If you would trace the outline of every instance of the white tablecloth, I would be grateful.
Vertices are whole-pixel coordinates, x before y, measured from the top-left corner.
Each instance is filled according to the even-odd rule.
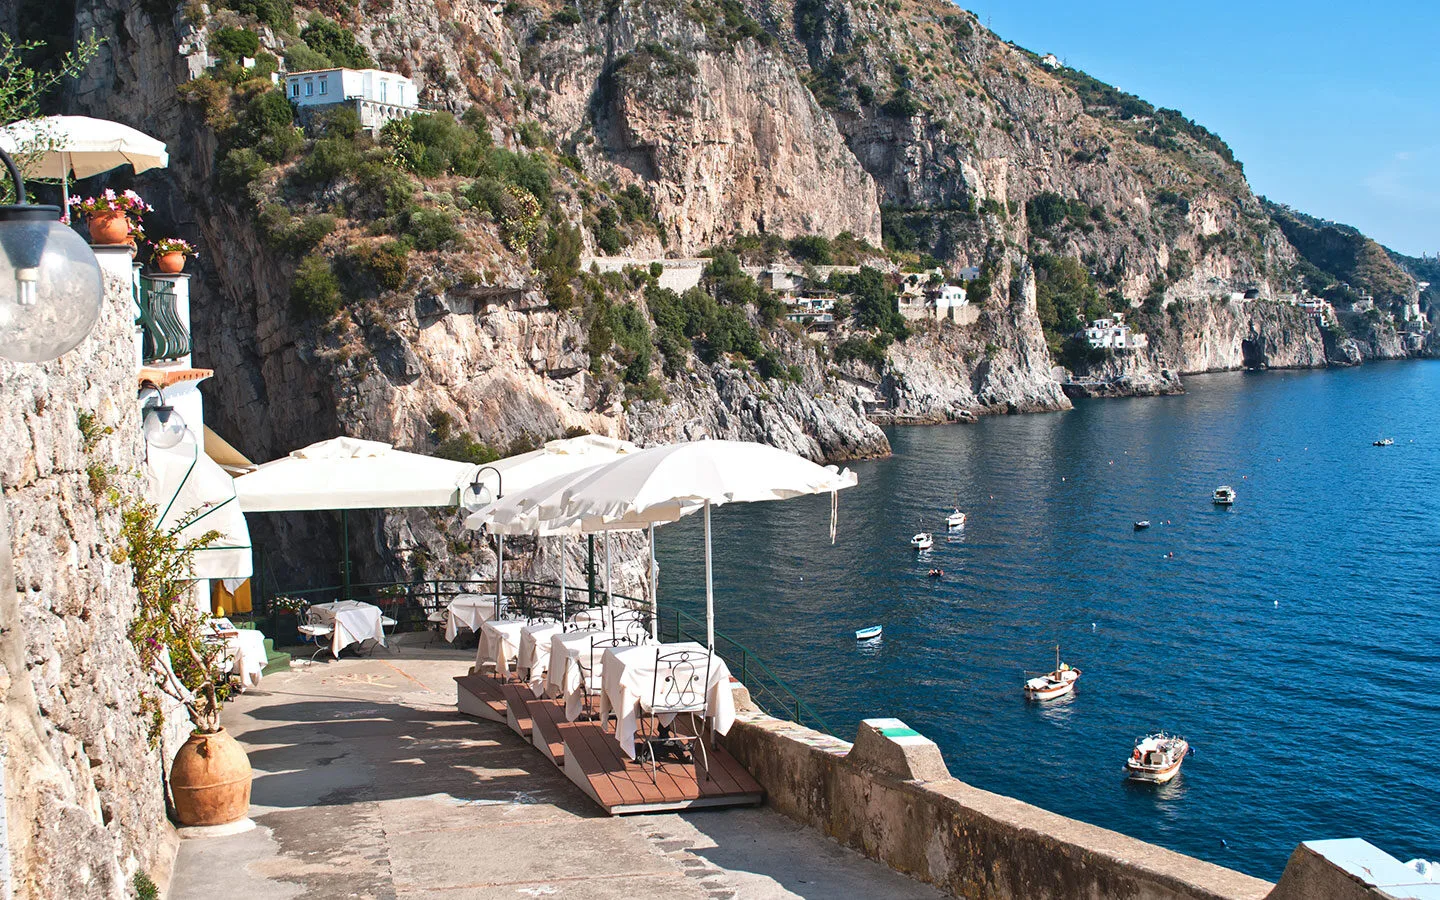
[[[608,649],[603,657],[600,714],[602,722],[612,711],[616,717],[616,736],[622,750],[630,759],[635,757],[635,737],[640,711],[649,712],[653,696],[662,707],[665,701],[664,683],[656,696],[656,678],[674,674],[679,677],[705,678],[705,648],[694,641],[668,644]],[[720,657],[712,654],[708,661],[709,674],[705,690],[708,695],[707,715],[715,731],[721,734],[727,733],[736,717],[728,667]],[[657,654],[669,654],[681,650],[695,651],[693,673],[675,670],[672,663],[657,673]]]
[[[353,599],[321,604],[314,604],[310,608],[324,623],[333,625],[332,652],[336,657],[348,645],[374,639],[380,645],[386,644],[381,619],[382,613],[379,607]]]
[[[481,622],[475,665],[477,672],[486,661],[494,661],[496,675],[508,675],[510,671],[510,660],[517,657],[521,631],[527,624],[527,619],[492,619]]]
[[[551,638],[563,630],[559,622],[550,622],[525,626],[521,630],[517,654],[517,669],[522,670],[529,681],[532,689],[537,697],[545,696],[545,677],[548,670],[551,648]]]
[[[545,684],[551,694],[566,698],[566,719],[573,722],[579,715],[583,701],[584,680],[580,668],[581,661],[588,667],[591,663],[592,642],[596,640],[609,640],[611,636],[609,630],[594,630],[552,634],[551,641],[549,663]],[[597,677],[602,654],[594,653],[596,670],[592,672],[592,679]]]
[[[467,628],[473,632],[478,633],[485,619],[493,618],[495,609],[495,595],[462,594],[457,596],[446,609],[446,625],[445,636],[447,641],[453,642],[462,628]]]
[[[242,684],[248,687],[258,686],[263,676],[263,671],[268,661],[264,643],[265,637],[262,632],[254,629],[240,629],[237,634],[226,639],[231,664],[229,671],[240,677]]]

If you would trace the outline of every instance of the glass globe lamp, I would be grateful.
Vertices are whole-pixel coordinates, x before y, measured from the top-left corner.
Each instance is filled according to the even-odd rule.
[[[60,222],[60,208],[24,203],[24,181],[12,159],[0,149],[0,158],[10,173],[19,204],[0,206],[0,357],[21,363],[35,363],[55,359],[77,346],[93,329],[103,305],[103,279],[98,260],[82,237]]]
[[[143,433],[146,443],[158,449],[169,449],[181,444],[187,432],[187,427],[182,416],[172,407],[164,403],[163,398],[159,404],[146,407],[143,424]]]

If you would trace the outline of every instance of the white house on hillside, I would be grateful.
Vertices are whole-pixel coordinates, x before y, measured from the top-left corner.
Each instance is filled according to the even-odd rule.
[[[1142,333],[1133,332],[1123,320],[1121,313],[1116,313],[1111,317],[1094,320],[1084,332],[1086,338],[1092,348],[1115,350],[1139,350],[1148,346],[1148,336]]]
[[[289,73],[284,76],[286,96],[300,108],[353,104],[364,128],[376,132],[390,121],[418,112],[418,93],[414,80],[396,73],[373,69],[334,68],[330,69]]]

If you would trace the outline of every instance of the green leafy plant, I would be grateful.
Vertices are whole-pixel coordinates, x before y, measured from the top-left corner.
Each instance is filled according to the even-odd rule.
[[[327,259],[318,253],[313,253],[302,260],[296,271],[291,290],[292,304],[299,313],[310,317],[327,319],[339,311],[341,304],[341,293],[339,281]]]
[[[174,529],[160,529],[154,505],[134,497],[116,497],[122,512],[121,536],[124,543],[120,556],[131,563],[138,602],[137,611],[128,628],[128,636],[145,669],[154,676],[154,690],[183,704],[197,733],[211,734],[220,730],[220,710],[230,691],[226,662],[227,648],[223,641],[214,640],[208,617],[190,598],[194,554],[219,539],[221,533],[212,530],[196,538],[183,541],[177,535],[200,511],[193,512]],[[142,693],[142,709],[151,715],[151,742],[157,741],[162,722],[159,695],[152,691]]]

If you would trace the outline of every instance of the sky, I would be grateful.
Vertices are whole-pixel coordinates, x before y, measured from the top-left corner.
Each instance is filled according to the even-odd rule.
[[[1378,0],[1340,3],[1329,0],[1212,0],[1206,3],[1128,0],[963,0],[963,5],[1002,38],[1039,53],[1054,52],[1062,61],[1159,106],[1176,108],[1224,138],[1242,162],[1254,192],[1313,215],[1351,225],[1396,251],[1412,255],[1440,253],[1440,4],[1433,0]]]

